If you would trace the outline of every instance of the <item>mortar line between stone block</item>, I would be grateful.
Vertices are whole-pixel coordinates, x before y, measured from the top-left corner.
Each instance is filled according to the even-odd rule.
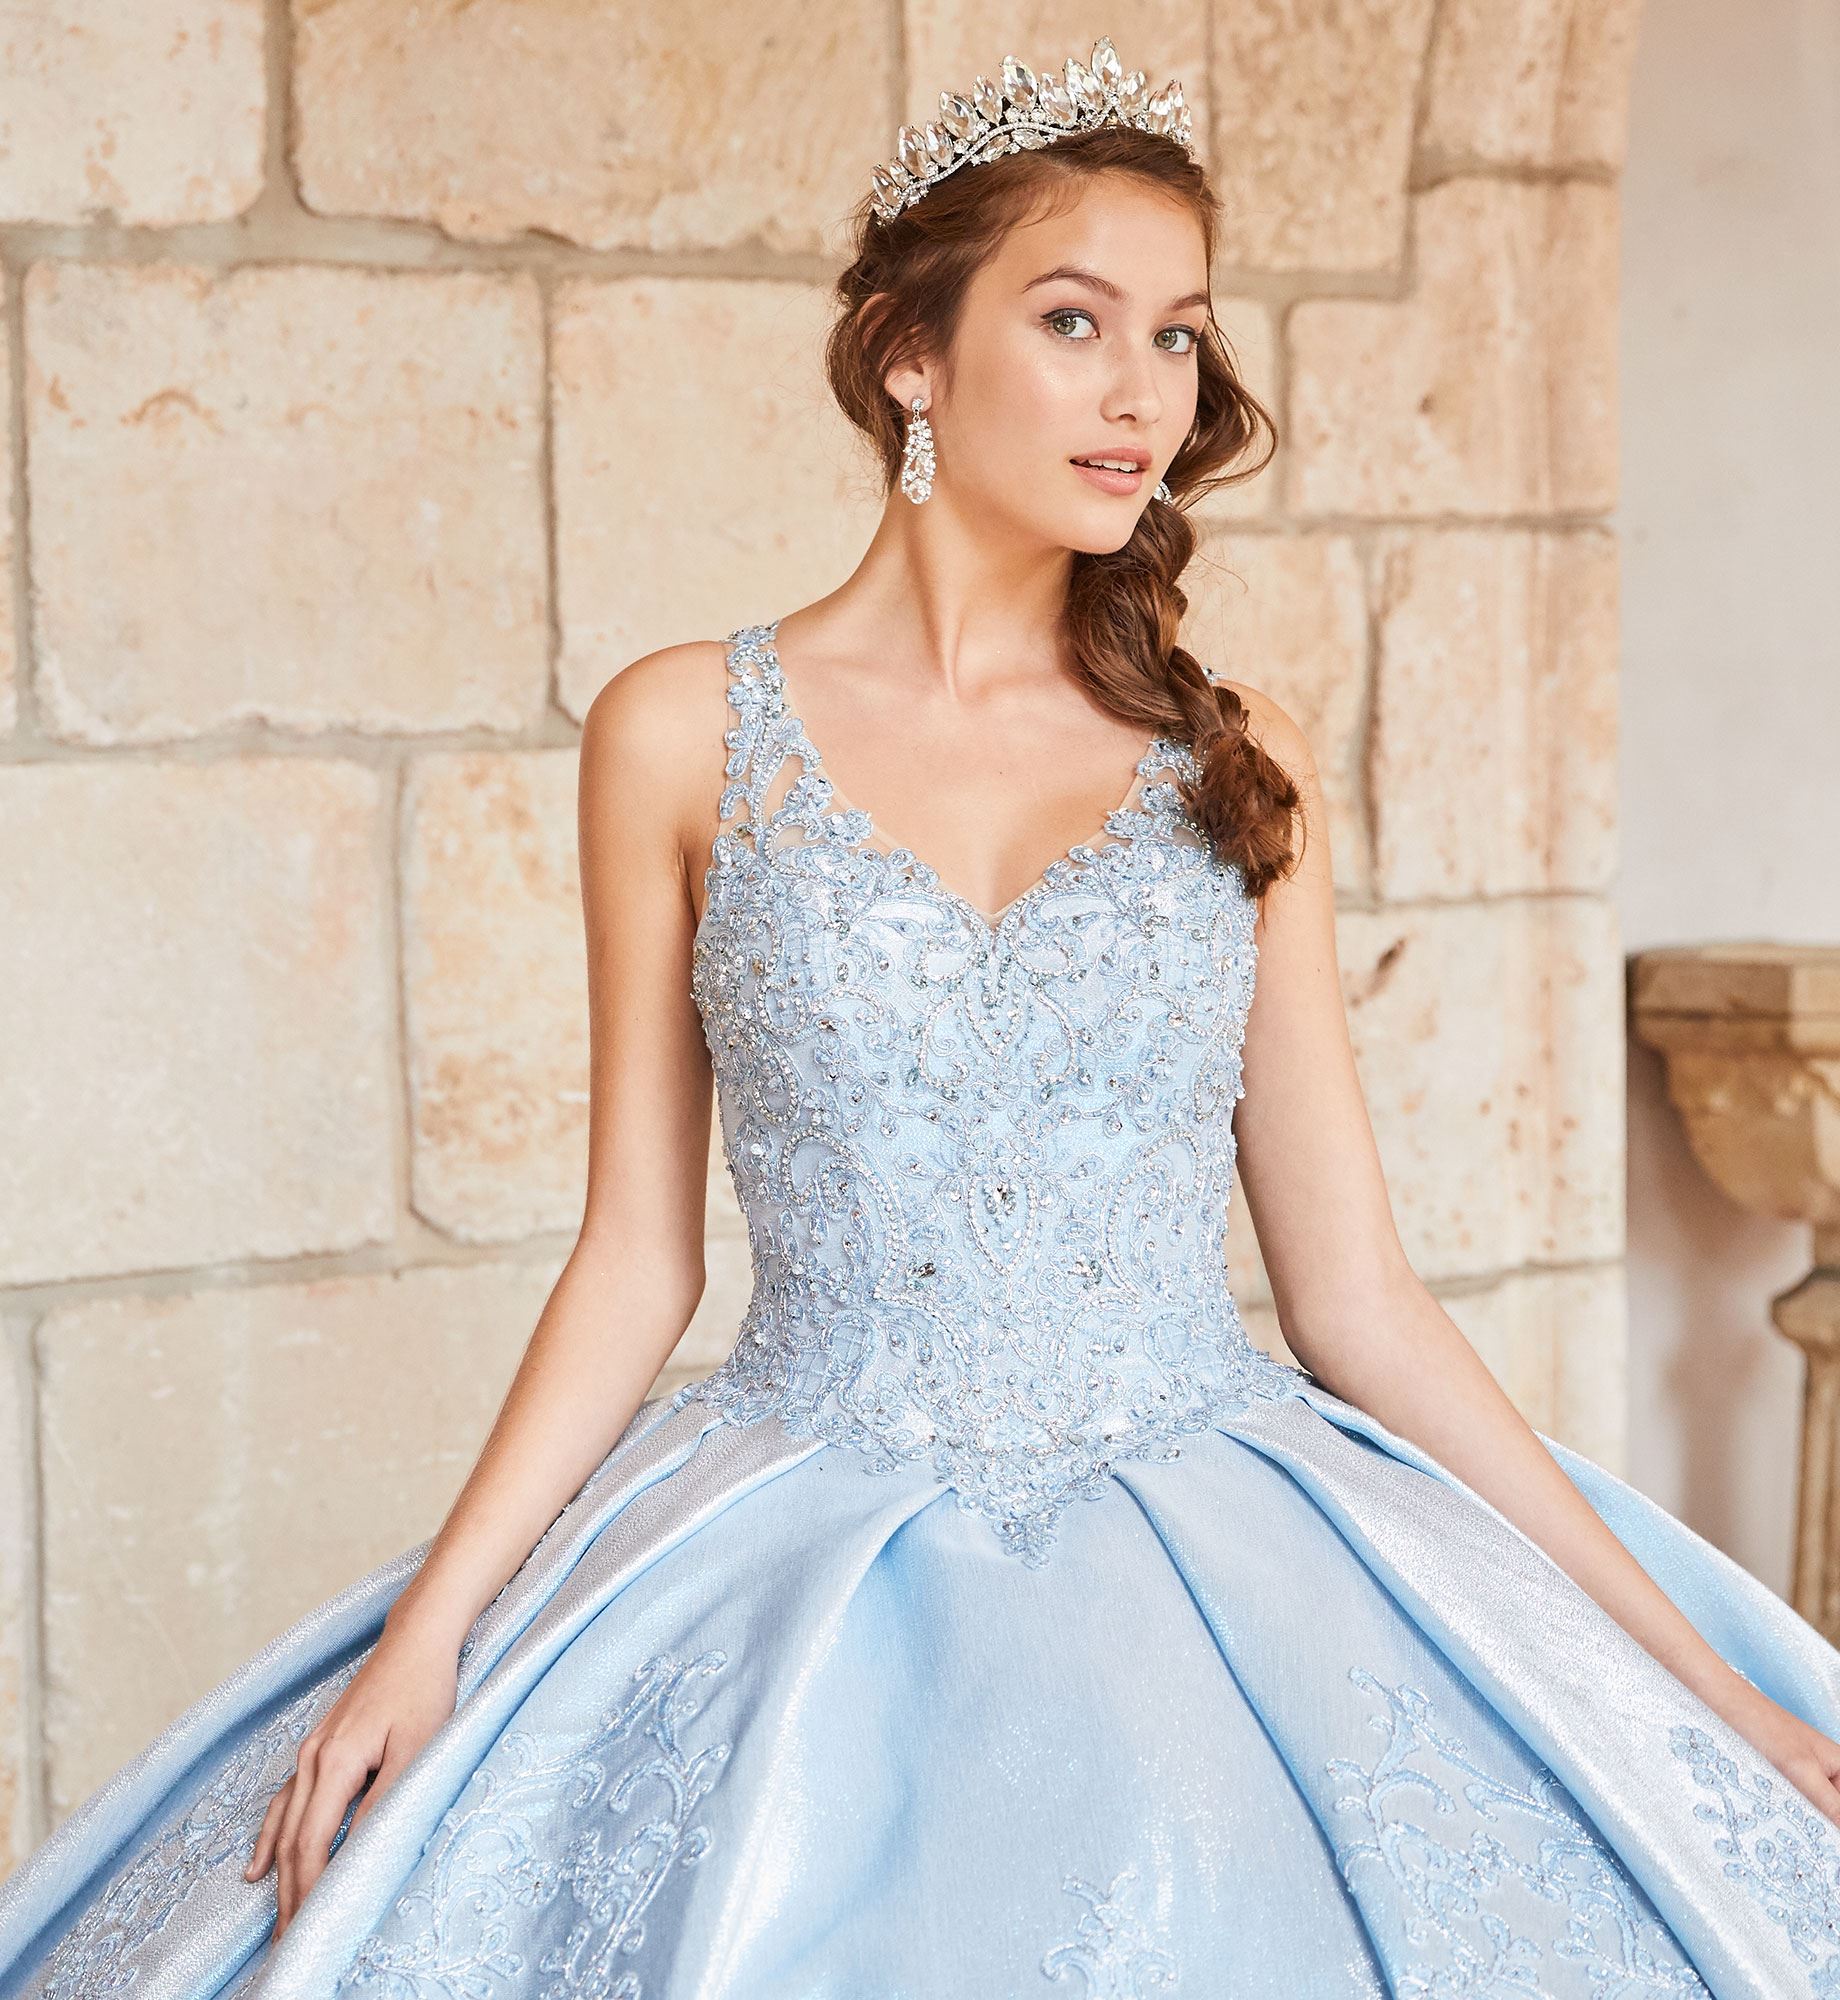
[[[21,1691],[21,1728],[27,1764],[22,1779],[26,1800],[24,1834],[29,1848],[38,1846],[51,1832],[48,1758],[46,1753],[44,1679],[47,1654],[46,1617],[43,1454],[40,1445],[39,1332],[44,1314],[26,1323],[19,1337],[17,1356],[7,1356],[16,1373],[15,1387],[21,1398],[22,1447],[27,1457],[19,1480],[30,1515],[22,1541],[25,1573],[21,1581],[26,1608]]]
[[[408,1025],[405,854],[409,836],[409,752],[403,753],[390,765],[378,832],[385,886],[382,946],[388,995],[386,1060],[392,1099],[390,1124],[395,1217],[393,1266],[409,1247],[404,1236],[427,1227],[414,1207],[414,1094],[409,1075],[411,1043]]]
[[[1604,1253],[1542,1260],[1522,1258],[1521,1262],[1492,1267],[1484,1271],[1425,1279],[1427,1289],[1440,1300],[1485,1294],[1504,1282],[1544,1278],[1579,1277],[1622,1270],[1626,1260],[1621,1253]]]
[[[265,197],[279,197],[290,210],[303,212],[294,160],[296,138],[293,76],[295,63],[291,0],[266,0],[263,9],[263,68],[265,80],[263,190]]]
[[[1410,237],[1412,198],[1421,185],[1421,168],[1429,152],[1424,138],[1429,121],[1435,55],[1442,39],[1448,0],[1431,0],[1415,81],[1407,154],[1406,201],[1408,244]]]
[[[14,726],[7,739],[10,748],[39,741],[35,673],[31,670],[37,651],[34,609],[31,599],[29,550],[32,521],[27,473],[25,373],[25,289],[23,272],[0,265],[0,313],[7,354],[5,417],[11,516],[11,547],[6,586],[12,597]]]
[[[1379,848],[1379,817],[1374,767],[1376,754],[1374,736],[1379,684],[1382,621],[1379,604],[1383,557],[1377,534],[1370,530],[1356,538],[1356,552],[1362,577],[1365,624],[1362,664],[1363,680],[1357,705],[1355,725],[1360,748],[1354,764],[1359,774],[1358,810],[1363,833],[1368,893],[1378,902],[1382,876]]]
[[[550,717],[559,717],[576,727],[564,704],[561,683],[564,637],[560,615],[557,499],[555,480],[555,291],[553,279],[540,271],[535,278],[538,299],[539,355],[537,450],[538,460],[537,481],[544,568],[546,671],[545,709]]]

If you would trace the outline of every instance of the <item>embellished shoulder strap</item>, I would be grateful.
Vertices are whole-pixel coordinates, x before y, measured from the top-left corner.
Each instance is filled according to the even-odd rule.
[[[730,632],[724,643],[732,700],[735,689],[754,687],[777,689],[771,669],[774,656],[771,644],[772,622],[742,624]]]
[[[727,702],[733,716],[726,730],[725,784],[718,807],[719,839],[727,835],[745,835],[757,853],[763,851],[769,820],[764,808],[767,792],[787,754],[782,731],[777,726],[784,712],[784,700],[771,645],[772,621],[738,626],[726,638]],[[731,827],[728,822],[745,806],[745,815]]]

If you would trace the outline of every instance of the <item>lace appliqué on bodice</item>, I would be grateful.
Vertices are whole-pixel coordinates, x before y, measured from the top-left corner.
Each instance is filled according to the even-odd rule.
[[[906,848],[875,845],[867,813],[831,807],[833,787],[785,693],[773,642],[778,620],[731,634],[727,780],[693,955],[692,989],[712,1057],[725,1153],[748,1225],[755,1285],[734,1350],[716,1371],[677,1393],[742,1423],[776,1411],[792,1431],[856,1449],[875,1470],[926,1464],[1031,1567],[1045,1562],[1066,1504],[1101,1494],[1118,1459],[1179,1456],[1179,1438],[1307,1379],[1249,1341],[1227,1286],[1222,1235],[1234,1164],[1232,1121],[1255,973],[1254,907],[1236,867],[1217,858],[1161,770],[1192,770],[1188,746],[1159,736],[1138,765],[1137,799],[1108,815],[1109,841],[1075,847],[990,921]]]

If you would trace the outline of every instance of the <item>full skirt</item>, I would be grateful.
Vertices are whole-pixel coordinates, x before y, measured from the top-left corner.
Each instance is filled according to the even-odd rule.
[[[455,1712],[335,1852],[277,1944],[274,1877],[243,1879],[256,1830],[302,1739],[355,1672],[425,1544],[320,1605],[191,1708],[81,1806],[0,1890],[0,1996],[310,2000],[1010,2000],[1045,1993],[1253,2000],[1651,2000],[1831,2000],[1840,1993],[1840,1831],[1499,1512],[1412,1444],[1300,1373],[1296,1390],[1182,1439],[1175,1457],[1116,1462],[1097,1497],[1067,1507],[1049,1561],[1030,1568],[924,1467],[886,1469],[771,1417],[736,1427],[699,1400],[649,1402],[467,1637]],[[1778,1702],[1840,1738],[1840,1653],[1742,1568],[1593,1460],[1543,1439],[1574,1485],[1719,1653]]]

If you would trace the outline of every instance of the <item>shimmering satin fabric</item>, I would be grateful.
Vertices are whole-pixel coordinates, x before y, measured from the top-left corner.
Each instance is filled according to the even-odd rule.
[[[416,1548],[311,1612],[164,1732],[0,1887],[0,1995],[373,2000],[1006,2000],[1035,1993],[1257,2000],[1624,2000],[1840,1997],[1840,1833],[1499,1513],[1414,1445],[1246,1341],[1220,1258],[1241,1040],[1255,970],[1250,904],[1156,772],[1183,767],[1183,745],[1153,742],[1103,843],[1074,849],[1001,914],[987,918],[836,797],[786,693],[769,624],[731,634],[730,777],[693,972],[757,1279],[741,1342],[714,1377],[646,1406],[466,1639],[457,1711],[336,1852],[277,1947],[273,1883],[240,1875],[264,1807],[424,1554]],[[1726,1659],[1787,1707],[1840,1737],[1840,1654],[1745,1572],[1601,1466],[1545,1440],[1589,1502]]]

